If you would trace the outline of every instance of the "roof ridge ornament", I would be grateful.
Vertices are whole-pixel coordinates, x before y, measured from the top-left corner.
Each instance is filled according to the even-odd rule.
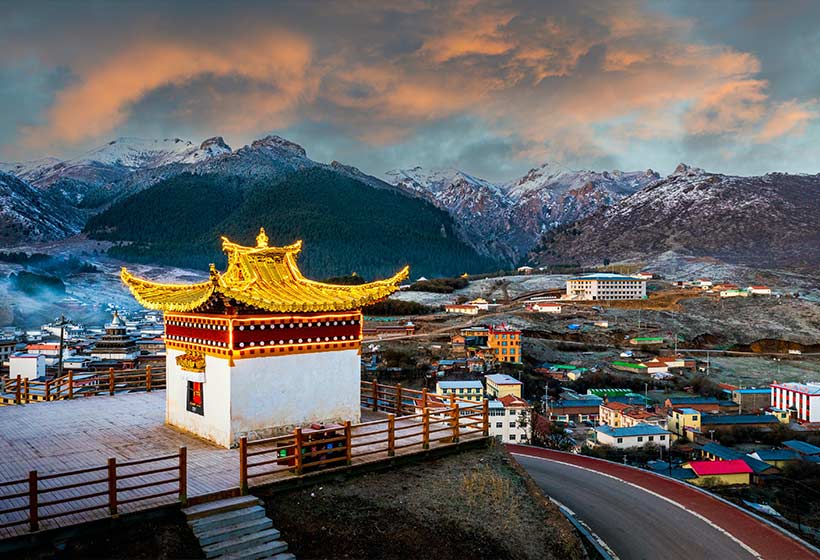
[[[264,227],[260,227],[260,231],[256,238],[257,246],[259,248],[268,248],[269,239],[265,232]]]

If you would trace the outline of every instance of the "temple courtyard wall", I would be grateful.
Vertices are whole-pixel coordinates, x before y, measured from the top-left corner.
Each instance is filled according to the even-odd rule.
[[[242,435],[252,440],[288,432],[294,427],[315,423],[358,423],[360,419],[360,355],[357,349],[303,353],[235,360],[232,367],[227,359],[207,355],[205,373],[184,372],[175,362],[182,351],[169,349],[167,360],[167,405],[166,422],[224,447],[234,447]],[[203,382],[203,415],[187,409],[187,385],[189,380]]]

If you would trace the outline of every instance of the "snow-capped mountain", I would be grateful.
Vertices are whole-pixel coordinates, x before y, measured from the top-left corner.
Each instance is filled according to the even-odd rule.
[[[394,170],[386,173],[388,181],[417,196],[423,197],[451,213],[473,239],[488,252],[495,253],[500,252],[514,262],[532,247],[545,230],[578,220],[659,179],[660,175],[650,170],[643,172],[614,172],[570,171],[547,163],[515,180],[498,184],[452,169],[428,171],[418,167],[407,170]]]
[[[0,246],[11,246],[23,241],[40,241],[64,237],[78,233],[84,222],[84,216],[71,206],[71,201],[64,198],[59,192],[51,193],[43,193],[13,175],[0,171]]]
[[[794,175],[774,173],[756,177],[741,177],[716,174],[682,164],[670,175],[574,224],[570,231],[557,230],[546,234],[536,252],[536,259],[543,262],[578,262],[584,264],[598,264],[604,260],[640,259],[670,251],[688,255],[716,257],[727,262],[760,266],[781,266],[818,265],[820,259],[820,175]]]

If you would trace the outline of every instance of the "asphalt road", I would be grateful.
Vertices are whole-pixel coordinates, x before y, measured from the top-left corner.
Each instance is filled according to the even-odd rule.
[[[687,511],[645,491],[617,480],[567,464],[515,454],[516,460],[525,468],[546,494],[561,502],[570,509],[596,533],[622,560],[643,559],[684,560],[719,558],[723,560],[756,558],[728,536]]]

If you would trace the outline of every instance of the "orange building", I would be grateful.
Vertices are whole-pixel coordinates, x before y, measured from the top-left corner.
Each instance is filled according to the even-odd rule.
[[[522,363],[521,330],[504,325],[496,326],[492,325],[488,327],[469,327],[461,330],[461,334],[465,339],[466,348],[485,348],[489,349],[494,359],[500,362]]]

